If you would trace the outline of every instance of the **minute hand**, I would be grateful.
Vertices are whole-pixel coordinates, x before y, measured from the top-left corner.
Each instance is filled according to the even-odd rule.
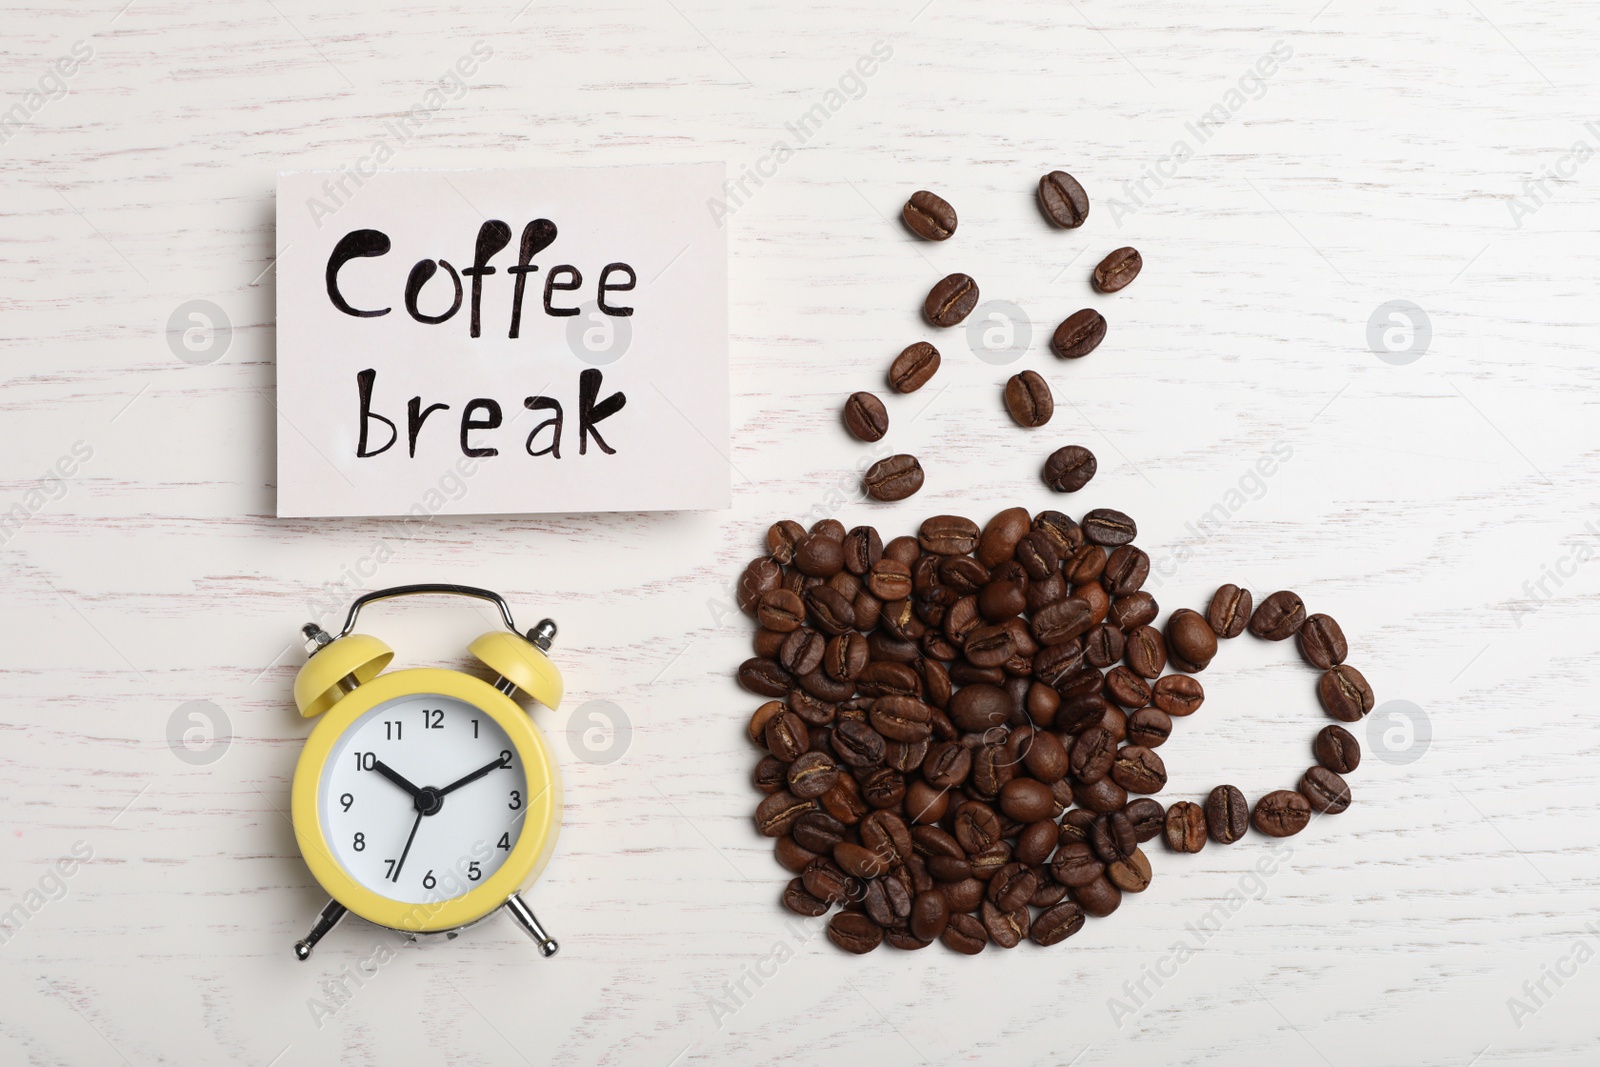
[[[507,761],[502,757],[497,757],[495,760],[454,782],[438,790],[440,796],[447,794],[486,775],[495,769],[499,769],[507,765]]]

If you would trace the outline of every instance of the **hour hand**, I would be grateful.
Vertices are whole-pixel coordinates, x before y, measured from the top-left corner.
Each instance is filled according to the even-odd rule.
[[[381,760],[374,760],[373,769],[415,798],[421,793],[421,789],[396,772]]]

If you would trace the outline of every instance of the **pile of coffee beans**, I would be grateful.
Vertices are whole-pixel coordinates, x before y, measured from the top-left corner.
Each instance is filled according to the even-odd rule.
[[[1039,207],[1048,221],[1061,228],[1076,229],[1086,222],[1091,202],[1079,181],[1064,171],[1051,171],[1038,181]],[[975,279],[963,273],[951,273],[933,286],[923,302],[923,317],[930,326],[948,328],[961,324],[979,303],[980,291]],[[1054,399],[1047,381],[1035,371],[1027,370],[1011,378],[1004,387],[1005,408],[1017,425],[1030,429],[1044,426],[1054,413]],[[910,454],[895,454],[874,465],[863,478],[863,492],[870,498],[887,503],[904,499],[919,491],[925,478],[919,460]],[[945,199],[930,191],[918,190],[902,207],[903,224],[918,238],[943,242],[954,235],[958,222],[956,211]],[[1058,325],[1051,339],[1051,350],[1061,359],[1081,359],[1101,344],[1108,330],[1104,316],[1087,307],[1070,315]],[[905,348],[888,368],[887,383],[894,392],[906,394],[924,387],[940,369],[941,354],[930,342],[917,342]],[[1095,456],[1079,444],[1058,449],[1046,462],[1042,472],[1045,483],[1058,492],[1076,492],[1096,473]],[[889,429],[888,409],[876,395],[862,390],[847,397],[842,416],[847,430],[860,441],[877,442]],[[1091,272],[1090,283],[1097,292],[1116,293],[1134,281],[1143,266],[1139,251],[1123,246],[1106,255]]]
[[[1159,752],[1177,719],[1196,713],[1205,697],[1197,678],[1225,640],[1245,631],[1273,641],[1296,637],[1303,657],[1323,673],[1317,690],[1330,716],[1355,722],[1373,706],[1370,686],[1345,660],[1347,645],[1338,625],[1326,615],[1309,615],[1293,592],[1274,593],[1253,609],[1250,592],[1223,585],[1204,614],[1180,608],[1157,630],[1158,604],[1143,587],[1151,566],[1132,517],[1100,508],[1077,521],[1055,510],[1032,515],[1014,506],[980,525],[955,514],[930,517],[916,533],[884,543],[876,529],[825,519],[808,528],[787,519],[768,529],[766,554],[749,563],[738,586],[739,606],[756,619],[755,654],[737,669],[741,686],[767,699],[749,719],[748,738],[766,753],[755,768],[757,828],[774,841],[778,862],[796,875],[782,894],[785,907],[805,916],[832,915],[827,935],[846,952],[865,953],[884,943],[912,950],[939,940],[957,952],[1060,942],[1150,884],[1153,869],[1142,847],[1160,836],[1179,853],[1237,840],[1251,830],[1278,837],[1299,832],[1313,815],[1343,811],[1351,797],[1342,776],[1359,764],[1359,746],[1347,730],[1329,725],[1314,740],[1315,761],[1295,789],[1270,792],[1252,808],[1237,787],[1219,786],[1201,803],[1156,801],[1168,778]]]

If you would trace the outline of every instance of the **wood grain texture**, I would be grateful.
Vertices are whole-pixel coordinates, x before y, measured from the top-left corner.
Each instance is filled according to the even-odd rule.
[[[1586,9],[1560,3],[1074,3],[713,4],[699,0],[367,5],[276,0],[86,5],[6,5],[5,108],[21,101],[79,40],[94,56],[0,142],[0,513],[22,503],[78,441],[93,453],[0,547],[7,608],[0,626],[0,912],[24,901],[78,841],[94,855],[0,947],[0,1063],[459,1064],[924,1063],[1465,1064],[1593,1062],[1600,857],[1593,697],[1600,469],[1596,422],[1596,73]],[[1432,746],[1409,766],[1366,757],[1350,812],[1316,822],[1258,889],[1248,873],[1270,853],[1259,838],[1185,858],[1157,850],[1153,888],[1061,946],[959,958],[940,949],[847,959],[778,908],[784,875],[753,828],[747,696],[730,679],[751,632],[727,607],[732,582],[774,518],[831,512],[896,535],[927,514],[1053,504],[1036,473],[1049,450],[1075,440],[1097,451],[1102,469],[1072,507],[1116,506],[1137,517],[1165,608],[1202,605],[1219,582],[1292,589],[1340,619],[1380,699],[1412,701],[1432,722]],[[408,534],[384,520],[276,521],[273,514],[273,188],[277,169],[352,165],[479,39],[495,50],[469,88],[397,145],[393,167],[458,167],[724,159],[736,173],[786,141],[795,152],[730,217],[735,506],[729,513],[440,519]],[[284,815],[304,727],[289,702],[297,627],[358,586],[453,580],[502,589],[523,615],[557,617],[569,704],[543,720],[567,773],[567,823],[555,860],[529,899],[564,947],[547,962],[501,917],[452,942],[394,949],[390,934],[347,921],[304,966],[289,951],[322,904]],[[1252,796],[1295,782],[1321,718],[1292,648],[1231,643],[1204,677],[1210,700],[1165,748],[1170,802],[1232,780]],[[902,506],[861,504],[855,474],[870,451],[839,429],[838,406],[916,338],[940,345],[945,367],[923,393],[889,399],[892,448],[922,457],[928,485]],[[929,284],[956,269],[1020,309],[1033,340],[1015,364],[983,362],[960,329],[935,336],[916,316]],[[373,622],[407,662],[452,664],[489,620],[469,607],[382,608]],[[175,358],[164,331],[173,309],[196,298],[220,305],[234,327],[225,357],[202,367]],[[1367,348],[1368,316],[1394,298],[1424,307],[1434,331],[1425,356],[1394,367]],[[222,709],[231,739],[216,763],[186,764],[167,744],[173,713],[195,699]],[[1038,175],[1060,167],[1078,176],[1095,203],[1084,229],[1051,230],[1032,201]],[[1050,378],[1059,408],[1049,427],[1026,433],[1003,415],[999,384],[1025,366]],[[1112,333],[1090,359],[1061,365],[1044,348],[1054,324],[1083,305],[1104,310]],[[917,243],[894,217],[915,188],[934,188],[961,213],[952,241]],[[881,41],[894,54],[801,145],[788,129]],[[1128,291],[1100,298],[1086,284],[1092,263],[1122,243],[1140,247],[1147,266]],[[1247,899],[1170,978],[1161,960],[1235,890]],[[324,985],[388,950],[394,955],[319,1022]],[[585,738],[579,710],[594,699],[621,707],[630,732]],[[1293,54],[1231,106],[1228,94],[1278,41]],[[1118,1021],[1106,1001],[1142,983],[1139,1011]],[[1252,465],[1276,443],[1293,455],[1260,481]]]

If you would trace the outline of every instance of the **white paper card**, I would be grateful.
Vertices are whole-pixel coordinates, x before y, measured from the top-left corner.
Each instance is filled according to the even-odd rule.
[[[285,173],[279,176],[277,207],[277,385],[278,515],[355,516],[718,509],[730,506],[726,237],[706,205],[721,196],[724,166],[715,164],[455,172]]]

